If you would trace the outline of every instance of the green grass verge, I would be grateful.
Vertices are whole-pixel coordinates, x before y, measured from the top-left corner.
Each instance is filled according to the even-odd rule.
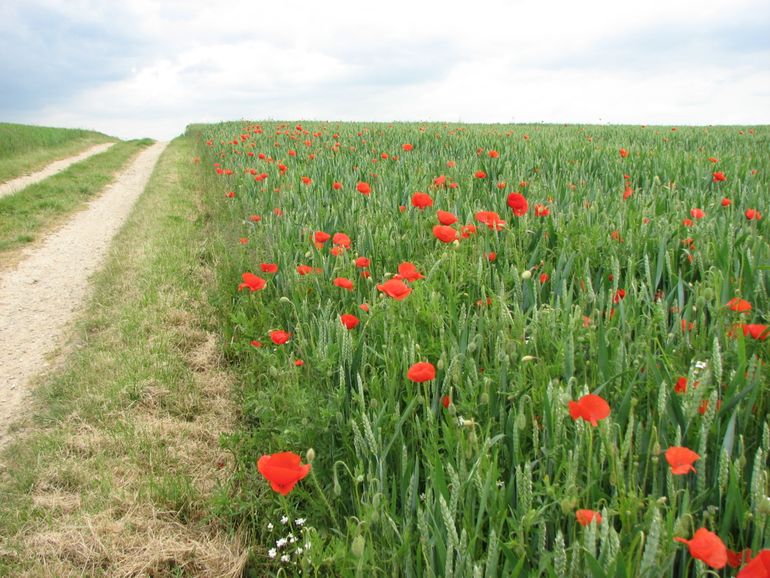
[[[117,173],[137,154],[153,142],[150,138],[119,143],[103,153],[94,156],[72,166],[58,174],[6,197],[0,198],[0,254],[13,250],[36,240],[41,233],[54,227],[65,217],[101,191],[112,181]]]
[[[98,132],[78,129],[67,129],[4,123],[0,123],[0,183],[40,169],[55,160],[72,156],[93,145],[118,140]]]
[[[196,202],[198,190],[188,174],[192,145],[185,139],[176,139],[163,154],[151,180],[128,221],[114,241],[110,259],[94,279],[94,295],[76,328],[76,347],[53,374],[45,378],[36,390],[33,416],[22,422],[18,440],[0,454],[0,575],[155,575],[224,575],[243,562],[236,545],[208,521],[208,496],[227,460],[218,443],[219,432],[230,429],[234,413],[228,402],[230,385],[227,376],[217,369],[219,359],[211,311],[205,300],[209,262],[206,235],[206,216]]]

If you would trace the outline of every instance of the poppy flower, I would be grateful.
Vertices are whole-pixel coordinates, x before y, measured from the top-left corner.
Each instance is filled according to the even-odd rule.
[[[300,456],[292,452],[282,452],[270,455],[264,455],[260,457],[257,463],[258,470],[270,484],[273,490],[285,496],[290,493],[298,481],[306,477],[311,468],[310,464],[302,465]]]
[[[696,471],[692,463],[700,459],[700,455],[686,447],[674,446],[666,449],[665,456],[670,468],[672,474],[681,475]]]
[[[466,239],[470,237],[471,234],[475,234],[477,231],[476,227],[472,224],[468,224],[461,227],[461,236]]]
[[[515,216],[519,217],[525,215],[528,210],[528,203],[525,197],[521,193],[514,192],[509,195],[507,199],[507,204],[512,210]]]
[[[347,234],[339,232],[335,233],[332,239],[333,244],[341,247],[350,248],[351,240]]]
[[[677,381],[674,387],[674,392],[680,394],[686,392],[688,383],[686,377],[680,376]]]
[[[277,345],[282,345],[288,342],[291,336],[291,333],[281,330],[276,330],[269,332],[270,339]]]
[[[768,325],[760,324],[742,324],[738,326],[742,331],[745,336],[750,336],[754,339],[761,340],[763,341],[767,339],[769,334],[768,329],[770,328]]]
[[[252,222],[256,223],[261,221],[261,216],[254,214],[252,215],[250,215],[249,220]]]
[[[243,282],[238,286],[238,291],[248,288],[252,292],[264,289],[266,285],[266,280],[261,278],[254,274],[249,272],[242,273]]]
[[[474,176],[478,179],[483,179],[487,177],[487,175],[484,171],[480,170],[479,170],[475,172]]]
[[[578,522],[583,526],[588,526],[591,522],[595,520],[597,525],[602,523],[602,517],[599,512],[588,509],[581,509],[576,511],[576,518]]]
[[[338,277],[333,280],[333,285],[347,290],[352,291],[355,285],[348,278]]]
[[[766,549],[760,552],[738,573],[737,578],[770,578],[770,550]]]
[[[408,379],[417,383],[428,381],[434,379],[436,375],[435,367],[430,362],[418,362],[410,367],[407,374]]]
[[[332,188],[335,190],[341,190],[343,185],[339,182],[335,181],[334,183],[333,181]]]
[[[398,274],[394,278],[412,282],[424,278],[424,276],[417,270],[415,265],[409,262],[402,262],[398,267]]]
[[[682,220],[682,225],[686,227],[692,227],[694,223],[691,218],[686,218]]]
[[[535,204],[534,208],[534,212],[536,217],[544,217],[549,215],[550,213],[550,209],[546,205],[540,204]]]
[[[314,272],[320,272],[320,270],[307,265],[298,265],[296,268],[298,274],[303,276]]]
[[[600,396],[593,394],[587,394],[576,401],[570,401],[568,405],[570,415],[575,422],[579,417],[590,423],[595,427],[598,425],[598,421],[607,418],[610,414],[610,408],[608,403]]]
[[[505,226],[506,222],[500,218],[500,217],[496,212],[490,211],[480,211],[475,214],[475,218],[480,222],[486,224],[488,228],[498,231],[502,230]]]
[[[745,300],[736,297],[727,302],[726,306],[733,311],[741,313],[750,312],[752,309],[751,303]]]
[[[446,166],[449,168],[453,168],[456,166],[456,162],[452,160],[450,160],[446,162]]]
[[[294,365],[298,367],[304,366],[304,361],[300,359],[298,359],[294,361]]]
[[[550,280],[550,277],[548,273],[543,273],[539,276],[539,280],[542,285]]]
[[[722,182],[727,180],[725,173],[721,171],[717,171],[712,173],[712,182]]]
[[[357,268],[366,268],[370,266],[370,260],[365,257],[361,256],[356,259],[354,263]]]
[[[627,292],[623,289],[618,289],[615,293],[613,297],[613,303],[617,304],[618,303],[625,298]]]
[[[274,263],[260,263],[260,265],[259,266],[263,273],[277,273],[278,271],[278,267],[279,266]]]
[[[494,252],[490,252],[487,254],[487,258],[490,262],[494,262],[496,260],[497,256],[498,255]]]
[[[499,152],[495,150],[491,150],[487,153],[490,158],[498,158],[499,156]]]
[[[433,185],[438,187],[443,186],[445,185],[447,178],[445,175],[441,175],[433,179]]]
[[[632,196],[634,191],[632,187],[628,186],[624,188],[623,199],[624,200],[626,200]]]
[[[377,289],[392,298],[398,301],[404,300],[413,290],[404,284],[402,280],[390,279],[384,283],[377,285]]]
[[[243,245],[248,244],[249,238],[247,237],[241,237],[243,238],[239,238],[239,243]]]
[[[622,158],[626,158],[628,155],[629,154],[627,150],[623,148],[622,147],[619,151],[619,153]]]
[[[705,213],[702,209],[698,208],[692,208],[690,212],[691,217],[695,219],[702,219],[705,215]]]
[[[441,210],[437,210],[437,216],[439,221],[441,225],[448,226],[453,224],[459,220],[453,213]]]
[[[355,315],[345,313],[340,316],[340,320],[345,327],[349,330],[353,329],[361,322]]]
[[[402,145],[402,150],[408,152],[413,150],[413,145],[409,143],[406,143]]]
[[[729,198],[725,197],[721,200],[721,206],[723,207],[727,207],[731,205],[732,203],[732,202]]]
[[[451,403],[451,399],[449,395],[444,395],[441,400],[442,406],[446,409],[448,409]]]
[[[713,157],[710,157],[709,156],[708,161],[713,163],[717,163],[719,162],[717,158]]]
[[[727,552],[727,564],[733,568],[737,568],[751,561],[751,548],[746,548],[740,552],[731,550],[728,547]],[[770,574],[762,574],[762,576],[767,576],[770,578]],[[770,566],[768,566],[768,570],[770,570]]]
[[[699,528],[695,533],[692,539],[688,540],[675,536],[674,541],[687,544],[690,552],[691,556],[704,562],[713,569],[722,569],[727,564],[727,550],[725,545],[719,537],[714,533],[704,528]]]
[[[304,185],[309,185],[312,183],[312,179],[310,177],[306,176],[302,176],[301,179]]]
[[[363,303],[359,305],[359,309],[360,309],[363,311],[368,313],[369,311],[369,306],[365,303]]]
[[[760,212],[758,210],[754,209],[747,209],[745,212],[745,216],[747,220],[761,220],[762,216]]]
[[[444,243],[451,243],[457,239],[457,231],[453,228],[446,226],[438,225],[433,227],[433,233],[435,237],[439,240]]]
[[[370,185],[366,182],[359,182],[356,187],[357,191],[362,194],[366,195],[370,195],[371,189]]]
[[[314,242],[320,244],[322,244],[329,240],[331,237],[330,235],[322,231],[316,231],[314,234]]]
[[[250,345],[256,348],[260,348],[262,345],[262,343],[260,341],[256,340],[251,340],[250,343]]]
[[[422,192],[416,192],[412,195],[411,202],[412,206],[422,210],[433,205],[433,201],[431,197],[426,193]]]

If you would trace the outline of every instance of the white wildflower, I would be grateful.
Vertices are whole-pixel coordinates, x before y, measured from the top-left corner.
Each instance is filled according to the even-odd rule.
[[[285,563],[290,561],[290,556],[287,554],[285,554],[281,556],[280,561]]]
[[[283,525],[287,524],[289,521],[289,519],[286,515],[282,516],[281,520],[280,520]]]
[[[298,518],[295,520],[295,524],[298,526],[302,526],[305,524],[306,520],[305,518]]]
[[[280,539],[276,541],[276,545],[279,549],[283,547],[287,544],[287,542],[286,538],[280,538]]]
[[[274,559],[275,558],[277,554],[277,550],[275,548],[271,548],[268,552],[268,556],[272,559]]]

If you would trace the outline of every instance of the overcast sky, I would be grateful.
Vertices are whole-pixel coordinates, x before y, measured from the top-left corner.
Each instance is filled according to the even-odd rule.
[[[3,0],[0,6],[0,121],[97,129],[115,136],[169,138],[181,133],[188,123],[227,120],[304,119],[375,121],[552,122],[654,124],[770,124],[770,3],[766,0],[654,0],[627,2],[612,0],[422,2],[418,0],[341,1],[183,0]]]

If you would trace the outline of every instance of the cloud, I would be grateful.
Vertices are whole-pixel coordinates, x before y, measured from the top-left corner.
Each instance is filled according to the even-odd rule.
[[[770,8],[755,0],[718,0],[707,5],[691,0],[627,5],[601,0],[580,3],[491,1],[480,4],[396,0],[365,6],[358,2],[307,3],[294,0],[279,3],[130,0],[116,4],[85,0],[13,0],[0,7],[0,115],[10,120],[95,128],[121,137],[152,136],[168,138],[181,132],[188,123],[244,118],[304,118],[350,120],[424,120],[667,123],[757,123],[770,121],[770,44],[765,33],[770,23]]]

